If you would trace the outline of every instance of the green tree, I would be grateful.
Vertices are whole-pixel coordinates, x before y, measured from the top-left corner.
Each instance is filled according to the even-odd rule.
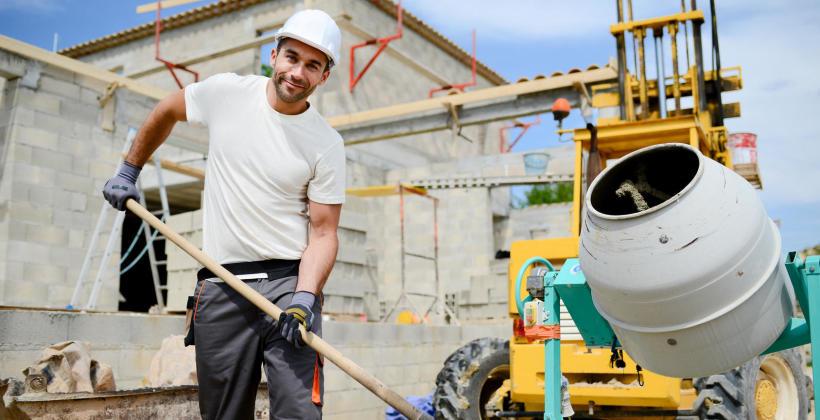
[[[573,185],[570,181],[565,183],[538,185],[534,186],[524,193],[525,199],[516,199],[515,208],[522,208],[533,205],[569,202],[573,201]]]
[[[262,64],[261,67],[261,74],[267,77],[271,77],[272,75],[273,69],[270,65],[266,64]]]

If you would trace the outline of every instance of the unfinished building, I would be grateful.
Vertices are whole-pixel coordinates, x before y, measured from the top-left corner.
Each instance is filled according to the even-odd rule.
[[[194,82],[194,75],[177,70],[174,76],[154,57],[162,56],[195,71],[199,81],[219,72],[260,73],[274,32],[296,10],[307,7],[321,8],[334,17],[343,32],[343,65],[335,68],[329,80],[310,100],[346,138],[348,197],[343,209],[338,260],[326,287],[326,312],[341,320],[383,320],[394,322],[399,311],[425,312],[431,306],[433,323],[506,320],[506,259],[495,256],[514,240],[566,235],[569,206],[562,204],[522,210],[510,209],[508,188],[486,179],[526,175],[521,153],[499,154],[499,129],[516,116],[548,109],[557,94],[577,96],[569,81],[562,81],[557,92],[541,87],[542,80],[510,85],[499,75],[406,11],[402,13],[402,37],[386,46],[371,67],[367,63],[377,47],[358,49],[352,74],[348,69],[351,46],[397,32],[398,5],[384,0],[297,1],[226,0],[164,18],[160,42],[155,46],[153,22],[52,54],[4,36],[0,41],[0,159],[2,163],[0,237],[0,305],[36,308],[92,308],[105,311],[145,311],[158,303],[147,258],[121,276],[145,242],[138,244],[129,261],[120,261],[139,232],[139,221],[126,216],[121,234],[112,231],[111,217],[99,232],[95,227],[104,202],[100,193],[124,150],[129,129],[138,128],[156,102],[182,84]],[[52,326],[46,330],[3,329],[2,377],[15,376],[46,346],[60,340],[84,337],[114,368],[120,387],[139,387],[162,334],[181,332],[180,317],[111,315],[101,328],[78,312],[7,311],[2,311],[3,325],[19,325],[21,319]],[[442,360],[461,343],[482,335],[506,336],[507,322],[487,327],[382,327],[348,326],[330,341],[366,360],[395,361],[395,381],[388,384],[407,394],[425,394],[430,390]],[[196,242],[201,231],[200,194],[208,141],[205,128],[180,123],[156,156],[185,169],[177,172],[147,168],[141,177],[148,206],[155,211],[161,208],[160,174],[170,207],[169,225]],[[156,260],[165,259],[161,313],[183,311],[185,297],[193,291],[196,263],[172,245],[155,242]],[[550,173],[572,173],[572,146],[551,150]],[[353,413],[383,414],[383,404],[362,390],[363,405],[329,413],[347,418]],[[434,94],[430,91],[461,84],[468,84],[466,92],[502,85],[516,88],[474,98],[452,89]],[[328,372],[330,398],[357,386],[332,368]],[[432,350],[415,363],[407,364],[407,348],[428,341]],[[495,111],[523,93],[531,98],[526,111]],[[397,197],[398,184],[447,188]],[[464,115],[465,103],[487,103],[474,116]],[[374,334],[388,341],[360,342],[356,337]],[[93,273],[102,265],[98,292],[93,292]],[[423,115],[428,126],[404,129]],[[417,106],[390,110],[391,105],[415,101]],[[91,256],[87,274],[80,276],[87,254]],[[534,217],[541,221],[534,227],[528,222]],[[395,333],[402,336],[385,347]],[[431,196],[439,203],[434,212]]]
[[[2,231],[8,239],[3,261],[3,303],[10,305],[63,307],[71,300],[84,252],[90,243],[101,202],[98,192],[114,169],[129,127],[138,127],[155,102],[176,87],[175,77],[185,84],[195,81],[193,75],[177,70],[174,76],[154,55],[171,58],[197,72],[200,81],[217,72],[256,73],[267,60],[259,51],[273,40],[270,35],[304,2],[270,1],[223,1],[163,19],[163,31],[156,49],[153,24],[147,24],[63,50],[61,54],[122,75],[138,82],[133,89],[114,78],[100,79],[54,66],[38,67],[5,51],[7,81],[4,88],[5,142],[3,189],[8,208]],[[373,50],[357,50],[355,74],[361,78],[353,89],[347,69],[340,65],[311,101],[336,127],[345,125],[335,118],[360,111],[424,99],[432,89],[471,80],[471,56],[405,11],[401,41],[392,41],[365,74],[362,70]],[[361,140],[347,146],[348,188],[369,187],[426,178],[473,177],[524,174],[520,154],[497,156],[499,122],[462,127],[450,120],[453,129],[375,142]],[[339,259],[326,288],[328,311],[380,319],[400,295],[399,199],[395,197],[349,197],[343,211]],[[503,294],[503,281],[495,291],[470,288],[472,278],[500,278],[506,264],[493,264],[496,251],[507,248],[513,239],[507,188],[473,188],[438,191],[439,261],[438,272],[441,290],[457,313],[458,305],[472,305],[468,294]],[[343,63],[350,63],[350,46],[396,32],[398,9],[391,1],[314,1],[336,19],[343,31]],[[117,261],[110,259],[112,274],[105,277],[95,308],[146,310],[154,296],[148,273],[113,275]],[[157,154],[164,159],[203,169],[207,151],[207,132],[200,127],[180,124]],[[428,257],[434,254],[434,224],[430,202],[407,196],[407,251]],[[168,305],[175,309],[192,287],[196,263],[168,247]],[[201,179],[164,171],[171,210],[174,214],[198,209]],[[404,274],[415,292],[433,292],[436,268],[429,260],[414,258]],[[475,63],[475,90],[506,82],[480,62]],[[150,168],[142,177],[150,207],[159,208],[157,178]],[[551,172],[571,172],[571,147],[553,154]],[[197,214],[173,216],[168,222],[186,232],[199,230]],[[126,219],[121,243],[127,248],[140,223]],[[538,228],[538,234],[564,235],[563,222]],[[79,293],[82,303],[91,292],[88,279]],[[419,297],[419,306],[430,304],[430,297]],[[105,235],[98,243],[102,251]]]

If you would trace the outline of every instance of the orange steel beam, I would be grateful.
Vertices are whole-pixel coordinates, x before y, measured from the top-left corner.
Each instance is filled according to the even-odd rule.
[[[402,15],[401,0],[398,1],[397,8],[397,13],[398,29],[396,34],[388,37],[372,39],[362,43],[351,46],[350,53],[350,84],[349,91],[353,92],[355,85],[360,81],[363,76],[390,41],[401,38],[402,36]],[[362,70],[357,76],[355,73],[355,49],[366,46],[376,44],[380,44],[378,49]]]

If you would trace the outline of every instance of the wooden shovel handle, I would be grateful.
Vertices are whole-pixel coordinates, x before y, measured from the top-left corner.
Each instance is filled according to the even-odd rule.
[[[133,199],[129,199],[126,203],[126,207],[157,230],[217,276],[256,306],[275,320],[278,320],[282,310],[231,273],[195,246],[178,234],[148,211]],[[336,365],[354,379],[409,419],[414,420],[433,420],[430,416],[422,412],[384,384],[367,371],[345,356],[314,333],[306,331],[301,324],[299,328],[305,343]]]

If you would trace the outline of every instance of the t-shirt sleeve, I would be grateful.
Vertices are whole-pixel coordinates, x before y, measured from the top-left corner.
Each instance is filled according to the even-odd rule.
[[[319,157],[316,164],[313,178],[309,181],[307,195],[310,200],[324,204],[342,204],[345,200],[345,165],[346,161],[343,142],[340,140],[332,146],[324,153]]]
[[[230,73],[215,74],[203,81],[191,84],[185,87],[184,91],[187,121],[194,123],[208,124],[210,118],[214,113],[214,108],[218,106],[224,98],[224,94],[229,90],[230,82],[237,75]]]

